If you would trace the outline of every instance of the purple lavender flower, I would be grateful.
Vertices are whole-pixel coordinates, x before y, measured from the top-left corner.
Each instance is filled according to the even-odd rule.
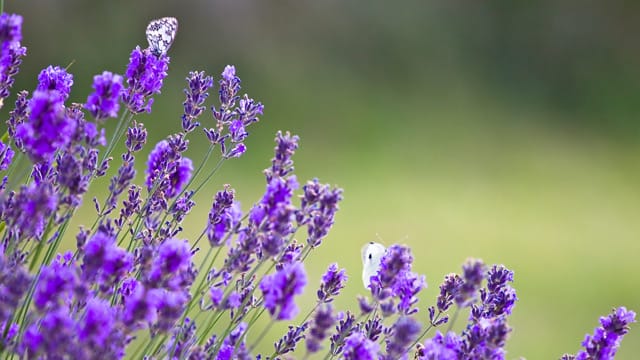
[[[227,233],[236,225],[239,220],[238,215],[239,215],[237,206],[234,206],[234,202],[235,192],[229,185],[225,185],[223,190],[216,193],[212,206],[209,213],[209,219],[206,232],[209,242],[213,248],[221,245]]]
[[[224,261],[224,270],[231,273],[240,273],[248,271],[250,269],[250,265],[255,261],[255,257],[260,254],[261,246],[256,226],[243,229],[239,232],[235,246],[230,249],[227,256]]]
[[[146,173],[147,174],[146,183],[149,192],[155,187],[163,191],[164,196],[170,198],[179,194],[185,184],[190,180],[193,168],[191,160],[186,158],[179,156],[165,139],[157,143],[155,147],[149,155]]]
[[[236,359],[241,360],[250,359],[246,346],[243,339],[244,339],[247,329],[247,324],[242,322],[225,338],[219,351],[216,355],[216,360],[231,360]]]
[[[92,115],[96,120],[100,120],[111,117],[117,117],[120,105],[119,102],[120,97],[123,87],[122,83],[123,79],[122,76],[105,71],[100,75],[95,75],[93,85],[94,92],[90,94],[85,105],[85,107]]]
[[[424,276],[420,276],[412,272],[408,272],[401,276],[400,276],[394,288],[394,291],[399,300],[397,307],[398,310],[405,315],[409,315],[418,311],[418,309],[413,307],[418,301],[417,294],[424,288],[426,288],[426,281]]]
[[[354,328],[356,323],[356,319],[354,315],[349,312],[344,313],[340,312],[336,317],[339,323],[335,326],[336,331],[330,338],[331,345],[330,348],[330,353],[335,356],[339,355],[343,350],[345,343],[346,338],[354,332]]]
[[[260,288],[264,297],[264,305],[272,316],[278,320],[290,320],[297,315],[298,309],[294,301],[294,296],[302,294],[307,281],[305,270],[301,262],[297,262],[286,266],[274,274],[265,276],[260,284]]]
[[[0,141],[0,171],[6,170],[8,168],[12,161],[14,155],[14,151],[7,145]]]
[[[41,71],[38,77],[39,82],[36,88],[36,91],[40,91],[47,92],[53,90],[59,92],[64,102],[68,98],[73,84],[73,75],[66,72],[66,70],[57,66],[49,66]]]
[[[16,311],[20,301],[31,285],[32,277],[24,266],[10,261],[3,255],[0,255],[0,325],[3,330],[7,320]]]
[[[161,284],[170,289],[177,290],[182,290],[180,284],[182,280],[182,276],[189,272],[191,264],[192,253],[189,245],[187,241],[172,238],[165,241],[159,246],[157,255],[154,258],[150,272],[148,282],[157,286]]]
[[[460,307],[464,307],[469,305],[475,301],[482,282],[485,278],[487,269],[484,263],[481,259],[468,258],[463,265],[463,270],[462,275],[463,283],[455,296],[456,304]]]
[[[301,326],[295,327],[290,325],[288,332],[280,339],[274,344],[275,350],[275,355],[282,355],[294,351],[296,346],[299,341],[305,337],[304,334],[305,331],[308,326],[308,322],[304,322]]]
[[[139,124],[134,120],[133,124],[128,129],[126,138],[125,143],[128,151],[133,152],[131,153],[140,151],[146,142],[147,138],[147,131],[143,124]]]
[[[193,167],[192,161],[189,158],[183,157],[178,161],[175,171],[170,175],[169,180],[172,186],[165,193],[166,196],[171,197],[177,196],[186,184],[190,180],[192,175]]]
[[[203,104],[209,95],[207,90],[213,86],[213,78],[209,76],[205,76],[205,72],[190,72],[187,78],[188,88],[184,89],[184,93],[186,94],[186,99],[183,104],[184,108],[184,113],[182,116],[182,124],[183,130],[187,133],[193,131],[196,127],[200,125],[196,120],[204,111],[206,109]]]
[[[22,345],[31,358],[57,358],[61,359],[68,358],[83,358],[82,349],[76,341],[76,323],[67,309],[60,308],[45,313],[40,321],[31,325],[25,332]]]
[[[505,316],[490,318],[482,318],[475,322],[466,329],[463,334],[463,358],[478,359],[476,358],[499,359],[504,359],[506,351],[503,348],[506,342],[507,337],[511,329],[507,324]]]
[[[31,159],[35,162],[40,162],[50,158],[53,153],[60,149],[64,148],[69,144],[76,129],[76,123],[67,116],[63,103],[64,99],[59,91],[40,91],[36,90],[29,104],[30,115],[28,120],[19,125],[16,130],[16,135],[24,145],[24,147]]]
[[[436,303],[437,307],[440,312],[446,312],[453,303],[454,298],[456,298],[460,289],[463,284],[463,280],[456,274],[452,273],[447,275],[446,275],[444,280],[440,287],[440,292],[437,299]]]
[[[9,114],[9,118],[6,122],[7,126],[7,131],[18,149],[23,150],[23,145],[21,139],[17,137],[16,133],[18,126],[24,122],[27,118],[29,114],[29,102],[28,97],[29,93],[24,90],[17,93],[16,98],[15,107]]]
[[[231,150],[224,155],[225,158],[237,158],[239,157],[246,152],[246,147],[243,143],[239,143],[234,146]]]
[[[295,176],[291,176],[286,179],[278,178],[272,179],[268,184],[262,199],[251,211],[250,215],[250,219],[257,227],[266,219],[277,218],[276,214],[280,208],[290,206],[293,195],[293,192],[298,186],[297,180]]]
[[[304,192],[302,199],[302,206],[297,215],[297,220],[299,224],[307,224],[308,232],[307,243],[313,247],[319,246],[322,240],[328,233],[334,222],[334,216],[338,209],[338,204],[342,199],[342,189],[336,188],[332,189],[327,185],[320,184],[316,178],[306,184],[303,188]]]
[[[296,135],[291,135],[288,131],[283,135],[281,131],[278,131],[275,138],[276,144],[274,151],[275,155],[272,161],[272,166],[264,171],[268,182],[274,177],[284,177],[294,170],[292,157],[297,149],[299,137]]]
[[[413,307],[418,301],[417,295],[422,289],[426,287],[426,282],[424,277],[411,272],[413,257],[411,254],[409,247],[395,244],[388,248],[381,260],[380,265],[376,276],[371,277],[371,283],[370,287],[374,298],[379,301],[382,312],[384,316],[388,316],[398,311],[406,315],[411,314],[419,310]],[[399,302],[396,306],[393,297],[397,297]]]
[[[161,332],[167,332],[173,328],[182,315],[189,300],[189,298],[184,291],[163,291],[158,307],[158,320],[155,329]]]
[[[123,318],[124,324],[131,329],[135,329],[142,324],[154,324],[157,320],[157,310],[162,300],[163,289],[147,289],[140,283],[137,282],[130,295],[125,297]]]
[[[477,319],[481,318],[491,318],[503,315],[510,315],[517,299],[516,292],[508,283],[513,281],[513,272],[502,265],[494,265],[487,274],[487,289],[480,289],[480,295],[481,305],[472,305],[471,315]]]
[[[582,344],[585,350],[581,350],[576,354],[575,359],[580,360],[596,359],[607,360],[614,359],[616,353],[625,334],[628,332],[630,324],[636,322],[636,313],[632,311],[628,310],[624,307],[620,307],[616,309],[613,309],[612,313],[605,317],[600,317],[600,322],[601,326],[596,328],[593,334],[587,334]]]
[[[107,339],[110,333],[114,330],[116,315],[113,308],[111,308],[109,302],[95,298],[93,298],[87,302],[86,314],[83,320],[78,333],[79,340],[84,342],[88,341],[92,341],[98,344],[103,344]]]
[[[69,300],[79,283],[78,271],[75,265],[71,260],[72,254],[68,253],[63,257],[59,255],[49,266],[44,266],[39,275],[33,299],[35,306],[39,309],[44,311],[47,307],[56,309],[61,303]]]
[[[221,74],[222,78],[219,82],[220,87],[219,92],[219,98],[223,109],[227,109],[233,107],[237,99],[237,94],[240,89],[240,78],[236,76],[236,71],[234,65],[227,65]]]
[[[2,102],[1,100],[9,96],[9,90],[12,86],[14,82],[14,77],[18,72],[22,59],[26,54],[26,48],[21,46],[22,34],[22,16],[14,14],[1,13],[0,18],[0,105]]]
[[[242,142],[248,135],[246,127],[255,122],[259,121],[258,116],[262,114],[264,108],[262,104],[251,99],[246,94],[241,99],[237,94],[239,88],[240,80],[235,74],[235,68],[232,66],[227,66],[224,71],[220,83],[219,97],[221,104],[219,108],[212,107],[212,113],[214,118],[217,122],[215,128],[205,129],[206,135],[212,145],[219,144],[224,158],[240,157],[246,150],[246,146]],[[227,139],[234,145],[233,149],[227,151]]]
[[[83,271],[83,276],[90,281],[97,279],[103,290],[111,290],[115,284],[121,280],[133,267],[133,255],[116,245],[114,237],[99,230],[84,246]]]
[[[42,235],[46,222],[56,209],[58,204],[58,198],[53,187],[47,183],[33,184],[27,187],[24,185],[11,201],[5,214],[6,219],[13,232],[25,238],[34,237],[38,238]]]
[[[168,69],[169,59],[165,54],[157,57],[151,53],[148,49],[142,50],[137,46],[131,53],[130,60],[125,75],[126,80],[128,87],[122,94],[122,99],[128,108],[133,113],[150,112],[153,101],[151,97],[154,93],[159,93]]]
[[[449,332],[445,335],[437,331],[433,338],[426,340],[424,346],[419,349],[417,356],[418,360],[463,360],[461,347],[463,346],[462,340],[453,332]]]
[[[419,323],[410,317],[404,316],[398,319],[391,329],[391,335],[386,338],[386,348],[387,354],[385,359],[392,360],[407,359],[408,352],[410,351],[409,347],[417,338],[420,332],[421,328]]]
[[[368,339],[372,341],[377,341],[379,337],[385,330],[382,317],[377,315],[368,320],[364,325],[364,329],[366,333]]]
[[[22,25],[23,19],[21,15],[2,13],[0,17],[0,43],[4,44],[5,43],[19,43],[22,39]]]
[[[92,297],[87,303],[85,314],[79,320],[77,327],[77,350],[82,351],[81,356],[88,359],[103,358],[119,359],[123,357],[125,352],[125,348],[127,341],[122,329],[117,323],[118,317],[116,309],[110,306],[110,302]]]
[[[345,269],[338,270],[338,266],[335,262],[329,266],[329,267],[324,275],[323,275],[321,284],[319,289],[317,292],[317,296],[319,301],[324,303],[328,303],[333,301],[333,297],[337,296],[342,288],[344,288],[347,278],[345,273]]]
[[[309,353],[314,353],[320,350],[322,341],[327,337],[327,332],[333,325],[335,321],[330,304],[326,304],[318,308],[315,312],[309,335],[306,339],[306,346]]]
[[[279,260],[278,264],[276,266],[277,269],[281,269],[285,264],[289,264],[299,260],[304,245],[298,243],[294,238],[285,248],[282,255]]]
[[[379,347],[378,343],[371,341],[360,331],[356,331],[346,338],[343,353],[344,359],[349,360],[378,360],[378,355]]]
[[[196,332],[197,329],[196,322],[186,316],[183,324],[176,327],[176,330],[173,332],[172,339],[167,343],[168,357],[173,359],[176,358],[187,358],[188,352],[194,348],[197,343]]]
[[[377,280],[382,288],[392,288],[403,273],[410,272],[413,259],[409,247],[395,244],[389,247],[383,257],[382,256],[380,267],[377,274]]]

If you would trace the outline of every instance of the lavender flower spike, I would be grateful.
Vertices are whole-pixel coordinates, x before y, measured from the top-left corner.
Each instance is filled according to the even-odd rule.
[[[463,283],[455,296],[455,302],[460,307],[464,307],[469,305],[475,301],[482,282],[485,278],[487,269],[482,260],[478,259],[468,258],[463,265],[462,279]]]
[[[313,353],[320,350],[322,341],[327,337],[327,331],[332,327],[335,322],[335,319],[332,313],[332,309],[330,304],[326,304],[317,310],[314,316],[313,323],[309,335],[306,339],[306,343],[308,352]]]
[[[148,162],[146,184],[148,190],[150,191],[155,187],[164,193],[165,197],[170,198],[176,196],[190,179],[193,168],[192,163],[190,159],[181,157],[173,150],[168,141],[164,140],[158,142],[149,155]]]
[[[154,93],[159,93],[168,70],[169,58],[164,54],[158,57],[152,54],[148,49],[141,50],[139,46],[132,51],[130,57],[130,61],[125,76],[128,87],[122,94],[123,101],[132,113],[150,112],[153,101],[151,97]]]
[[[601,326],[595,329],[593,335],[587,334],[582,344],[585,349],[578,352],[575,357],[576,360],[585,360],[592,359],[607,360],[614,359],[616,353],[620,345],[622,339],[629,329],[630,324],[636,322],[636,313],[632,311],[628,310],[624,307],[620,307],[616,309],[613,309],[612,313],[605,317],[600,317],[600,322]]]
[[[8,225],[15,234],[20,234],[22,238],[34,237],[39,238],[44,230],[46,222],[56,209],[58,204],[58,197],[52,186],[46,183],[34,184],[27,186],[23,186],[13,199],[6,210],[5,217]]]
[[[378,343],[371,341],[360,331],[357,331],[346,338],[344,347],[343,354],[345,360],[375,360],[379,359],[378,355],[379,347]]]
[[[14,82],[14,77],[18,72],[22,59],[26,54],[26,48],[21,46],[22,34],[22,24],[23,20],[20,15],[2,13],[0,16],[0,109],[2,106],[2,100],[9,96],[9,90],[12,86]]]
[[[296,316],[299,310],[294,302],[294,296],[302,294],[307,281],[305,270],[301,262],[296,262],[287,265],[274,274],[266,276],[259,285],[264,297],[264,305],[272,316],[278,320],[290,320]]]
[[[67,116],[63,103],[64,97],[60,91],[46,91],[36,90],[32,98],[29,103],[30,114],[28,119],[17,127],[16,131],[16,135],[21,141],[30,158],[35,162],[40,162],[48,159],[58,150],[66,147],[71,140],[76,128],[76,123]]]
[[[317,292],[317,296],[319,301],[326,303],[332,302],[334,297],[338,295],[341,289],[344,288],[347,278],[345,273],[345,269],[338,270],[338,265],[335,263],[330,265],[326,272],[323,276],[320,288]]]
[[[274,177],[284,177],[293,171],[293,162],[292,157],[298,147],[298,143],[299,137],[296,135],[292,135],[288,132],[283,135],[281,131],[278,131],[275,138],[276,144],[274,151],[275,155],[272,161],[272,166],[264,171],[268,182]]]
[[[9,166],[11,163],[14,155],[14,151],[8,146],[10,145],[6,145],[2,142],[0,142],[0,171],[6,170]]]
[[[461,339],[454,333],[450,332],[445,335],[437,331],[433,338],[429,339],[425,342],[424,346],[419,349],[417,355],[417,359],[422,360],[457,360],[462,359],[462,348],[463,344]]]
[[[88,98],[85,107],[92,115],[97,120],[101,120],[112,117],[117,117],[120,105],[119,102],[120,97],[123,87],[122,83],[123,79],[122,76],[105,71],[100,75],[95,75],[93,85],[94,91]]]
[[[187,78],[188,88],[184,89],[184,93],[186,94],[186,99],[183,105],[184,109],[184,113],[182,116],[182,127],[185,132],[191,132],[201,124],[195,120],[205,111],[206,107],[202,106],[209,95],[210,94],[206,91],[213,86],[213,78],[210,76],[205,76],[205,72],[190,72]]]
[[[73,83],[73,75],[66,72],[66,70],[57,66],[49,66],[41,71],[38,77],[39,82],[36,90],[45,91],[55,90],[60,93],[64,100],[68,99]]]
[[[386,346],[387,354],[385,358],[387,360],[392,360],[407,359],[410,344],[412,344],[417,338],[420,332],[420,324],[415,320],[410,317],[404,316],[399,319],[393,326],[391,336],[386,338]]]

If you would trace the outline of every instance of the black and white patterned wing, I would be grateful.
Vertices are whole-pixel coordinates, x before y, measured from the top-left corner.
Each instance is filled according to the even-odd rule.
[[[146,34],[150,50],[154,55],[159,56],[167,53],[175,38],[178,26],[178,22],[176,18],[170,17],[164,17],[156,20],[152,20],[147,27]]]

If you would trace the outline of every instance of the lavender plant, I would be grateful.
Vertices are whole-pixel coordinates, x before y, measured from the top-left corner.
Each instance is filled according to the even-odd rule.
[[[154,95],[160,92],[171,63],[167,53],[177,30],[177,19],[165,17],[148,25],[150,47],[133,49],[123,76],[106,70],[94,77],[93,90],[84,104],[67,104],[74,76],[62,67],[49,66],[39,74],[37,87],[32,92],[18,91],[0,147],[0,171],[5,172],[0,187],[0,356],[4,359],[118,359],[122,358],[215,359],[274,359],[292,355],[353,359],[505,359],[504,347],[511,330],[507,322],[517,300],[513,272],[501,265],[486,266],[480,259],[469,259],[463,266],[462,273],[446,275],[434,306],[421,308],[417,295],[427,286],[425,277],[412,272],[413,257],[409,246],[393,245],[384,252],[379,267],[366,282],[371,296],[359,298],[359,310],[336,311],[332,303],[348,281],[345,270],[332,263],[320,280],[309,278],[303,263],[327,237],[342,198],[342,190],[311,179],[301,187],[293,171],[293,158],[300,138],[287,132],[277,132],[274,158],[265,172],[265,194],[247,211],[242,210],[230,185],[225,185],[216,193],[199,237],[185,240],[181,226],[196,204],[197,195],[223,164],[246,153],[247,129],[263,114],[263,104],[239,93],[241,82],[233,66],[225,67],[218,82],[218,102],[208,113],[206,103],[215,80],[201,71],[188,73],[181,122],[182,130],[155,144],[147,144],[147,130],[133,117],[152,112]],[[600,320],[601,325],[583,341],[584,350],[562,359],[611,359],[636,315],[622,307]],[[0,105],[7,99],[27,48],[21,45],[22,16],[2,13],[0,21]],[[112,174],[104,199],[92,198],[96,220],[75,232],[75,251],[60,252],[61,243],[74,238],[70,225],[94,179]],[[289,330],[275,342],[271,353],[260,355],[253,350],[277,321],[290,323]],[[187,157],[190,137],[205,135],[210,145],[202,161],[197,165]],[[144,184],[135,184],[137,153],[146,146],[153,147],[146,162]],[[297,298],[311,287],[318,297],[312,309],[300,309]],[[461,333],[451,332],[453,322],[464,308],[470,313]],[[115,145],[124,141],[125,149],[116,162],[113,158]],[[117,120],[109,141],[103,124]],[[201,122],[214,125],[197,135]],[[196,265],[194,254],[204,252],[204,260]],[[268,325],[258,328],[260,317],[269,317]],[[27,163],[30,171],[20,173]],[[447,331],[434,330],[448,325]]]

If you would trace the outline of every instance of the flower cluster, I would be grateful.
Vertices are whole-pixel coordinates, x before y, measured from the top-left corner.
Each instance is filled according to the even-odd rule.
[[[502,265],[486,266],[481,260],[468,259],[460,274],[447,274],[434,305],[419,313],[418,295],[426,286],[425,277],[413,271],[414,257],[409,246],[396,244],[384,250],[374,276],[364,279],[370,296],[359,298],[360,313],[338,309],[335,301],[348,282],[346,270],[333,263],[318,280],[306,273],[305,262],[328,237],[343,197],[341,189],[313,179],[300,183],[294,173],[293,158],[301,140],[288,132],[277,132],[272,162],[263,172],[266,182],[263,195],[243,211],[233,188],[227,184],[217,191],[197,239],[189,239],[183,230],[184,219],[193,212],[199,191],[213,180],[222,164],[245,153],[249,126],[259,121],[264,105],[239,92],[241,82],[234,66],[226,66],[219,77],[217,105],[206,106],[215,79],[201,70],[188,73],[180,130],[149,147],[146,128],[132,116],[150,116],[154,95],[159,93],[170,68],[167,54],[137,47],[132,51],[124,75],[104,70],[93,78],[93,89],[83,104],[68,103],[74,76],[59,66],[48,66],[39,73],[35,90],[17,92],[0,148],[0,354],[5,358],[46,359],[120,359],[125,358],[206,359],[275,359],[298,354],[325,354],[325,358],[366,359],[505,359],[504,347],[511,330],[507,322],[515,306],[514,273]],[[600,320],[601,326],[585,338],[581,351],[564,359],[612,359],[636,314],[622,307]],[[22,16],[2,14],[0,18],[0,109],[7,98],[26,50],[21,44]],[[85,196],[95,179],[112,174],[102,198],[95,197],[81,209]],[[470,314],[461,333],[430,331],[446,323],[452,326],[462,308]],[[202,159],[189,155],[192,136],[206,138],[210,146]],[[95,219],[72,234],[75,213],[95,211]],[[315,293],[315,307],[304,309],[299,300],[310,286]],[[264,356],[256,351],[266,335],[273,338],[272,352]],[[286,320],[289,330],[280,337],[271,337],[272,325]],[[136,183],[136,165],[145,167],[145,183]],[[108,142],[104,124],[109,121],[117,122]],[[135,157],[145,147],[150,153],[144,165]],[[151,30],[162,34],[164,21],[157,21]],[[112,155],[116,148],[124,149],[116,161]],[[60,251],[75,240],[74,250]],[[213,124],[198,133],[201,122]],[[216,147],[221,152],[212,160]]]
[[[26,54],[26,48],[21,46],[22,34],[22,16],[14,14],[1,13],[0,18],[0,109],[4,101],[9,95],[9,91],[14,82],[14,77],[18,72],[23,58]]]

